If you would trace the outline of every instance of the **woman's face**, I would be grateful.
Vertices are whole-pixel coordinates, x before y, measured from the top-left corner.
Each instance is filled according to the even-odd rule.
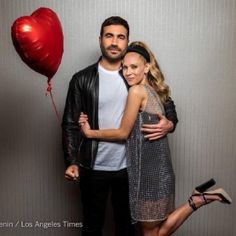
[[[146,74],[148,73],[149,69],[149,64],[145,62],[145,59],[139,54],[135,52],[128,52],[125,56],[123,60],[123,70],[122,68],[123,74],[129,86],[132,86],[138,84],[145,84],[146,82]]]

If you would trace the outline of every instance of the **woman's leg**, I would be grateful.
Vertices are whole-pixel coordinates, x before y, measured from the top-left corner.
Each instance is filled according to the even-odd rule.
[[[158,231],[159,227],[162,222],[141,222],[141,225],[143,236],[156,236],[158,235]]]
[[[145,236],[168,236],[170,235],[178,229],[184,222],[194,211],[192,207],[190,206],[188,202],[187,202],[172,212],[165,221],[157,223],[153,223],[145,222],[140,224],[142,224],[143,234]],[[192,196],[193,201],[196,207],[196,208],[200,208],[202,206],[206,204],[206,203],[202,196]],[[210,195],[205,197],[208,203],[215,201],[221,201],[220,197],[216,195]]]

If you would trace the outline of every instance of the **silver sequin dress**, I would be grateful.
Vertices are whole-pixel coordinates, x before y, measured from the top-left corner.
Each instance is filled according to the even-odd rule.
[[[153,88],[148,85],[144,85],[145,88],[148,95],[148,99],[145,110],[139,113],[133,129],[127,142],[127,154],[129,183],[129,194],[131,214],[134,222],[139,221],[163,221],[174,209],[175,177],[172,166],[168,142],[167,136],[156,141],[149,141],[144,138],[140,130],[143,123],[158,123],[157,112],[164,114],[164,109],[159,97]]]

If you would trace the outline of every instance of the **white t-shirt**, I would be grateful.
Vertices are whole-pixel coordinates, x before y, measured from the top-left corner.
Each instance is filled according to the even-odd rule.
[[[98,115],[99,129],[114,128],[119,128],[120,124],[124,111],[128,92],[125,84],[122,77],[120,76],[119,71],[109,71],[105,69],[99,64],[98,68],[99,78],[99,96]],[[95,170],[116,171],[121,169],[126,168],[125,145],[125,141],[108,142],[100,141],[98,145],[98,150],[95,162],[94,169]]]

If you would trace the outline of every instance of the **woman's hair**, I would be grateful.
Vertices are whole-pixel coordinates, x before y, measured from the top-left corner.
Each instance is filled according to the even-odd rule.
[[[147,45],[144,43],[140,41],[135,41],[130,44],[129,47],[132,47],[130,48],[137,46],[143,47],[148,53],[150,58],[150,62],[148,62],[150,65],[150,67],[147,77],[149,84],[153,87],[160,97],[161,100],[163,104],[167,101],[170,95],[170,91],[169,86],[163,81],[165,80],[163,75],[158,64],[156,59],[154,55]],[[144,56],[142,56],[145,61],[147,61]],[[143,54],[138,53],[141,55]]]

